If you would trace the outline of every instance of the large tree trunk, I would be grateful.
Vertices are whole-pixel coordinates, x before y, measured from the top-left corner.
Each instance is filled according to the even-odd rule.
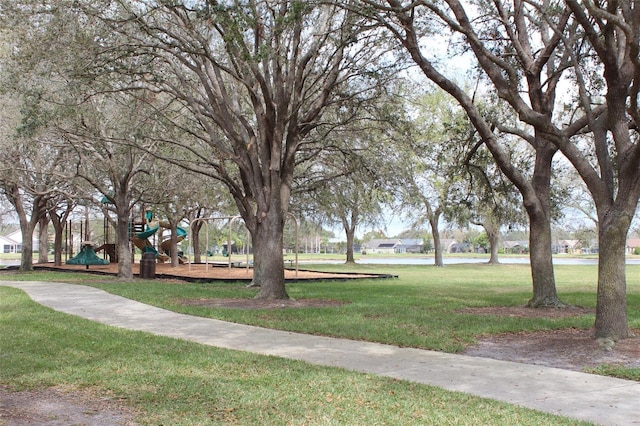
[[[62,264],[63,240],[63,236],[64,226],[57,226],[54,221],[54,266],[61,266]]]
[[[22,245],[20,271],[26,272],[33,271],[33,235],[36,223],[38,222],[41,211],[38,207],[42,200],[37,197],[34,199],[30,218],[27,217],[27,213],[22,200],[20,192],[17,186],[14,186],[5,194],[10,202],[14,207],[19,220],[22,240]]]
[[[550,197],[550,183],[553,157],[558,149],[550,143],[538,140],[537,144],[535,164],[532,180],[533,194],[524,197],[524,204],[530,221],[530,235],[529,239],[530,259],[533,287],[533,295],[527,305],[531,307],[561,307],[565,306],[558,297],[556,287],[552,256],[552,242],[550,220],[551,216]]]
[[[560,307],[564,306],[557,296],[552,259],[551,244],[551,234],[549,221],[541,214],[530,214],[530,237],[529,241],[530,245],[530,260],[533,285],[533,295],[528,304],[529,307]]]
[[[27,271],[33,271],[33,237],[34,227],[25,217],[24,221],[20,219],[21,226],[22,246],[20,271],[26,272]]]
[[[48,230],[49,218],[47,215],[43,215],[39,221],[38,249],[38,262],[43,264],[48,263]]]
[[[284,220],[283,215],[280,209],[272,207],[268,213],[257,223],[252,233],[253,246],[254,254],[253,285],[260,287],[260,291],[256,296],[257,299],[288,299],[289,297],[286,291],[284,276],[283,238]]]
[[[599,252],[597,298],[595,329],[595,338],[611,338],[615,340],[627,338],[629,334],[627,315],[626,281],[625,260],[626,239],[632,216],[628,214],[621,214],[610,210],[599,216]]]
[[[178,244],[177,228],[177,224],[169,221],[170,225],[170,235],[169,242],[170,244],[169,253],[170,251],[171,267],[175,268],[179,266],[179,259],[177,246]]]
[[[435,266],[440,267],[444,267],[443,258],[443,251],[441,242],[440,238],[439,229],[438,222],[439,224],[439,214],[435,214],[434,217],[429,218],[434,245],[434,262]]]
[[[346,237],[347,241],[346,248],[346,262],[347,264],[351,264],[355,263],[354,252],[354,241],[355,233],[353,229],[349,228],[350,229],[346,229]]]
[[[116,232],[118,240],[117,244],[118,260],[118,277],[121,279],[133,279],[132,266],[132,255],[129,242],[129,218],[128,211],[124,212],[125,213],[118,212]]]
[[[64,228],[66,221],[66,215],[57,216],[57,213],[50,213],[51,217],[51,222],[53,226],[54,230],[54,266],[62,266],[62,257],[64,233]],[[65,220],[61,220],[62,217]]]
[[[484,229],[487,233],[488,238],[490,247],[490,255],[489,264],[495,265],[500,263],[498,257],[499,235],[499,230],[491,226],[488,226]]]
[[[53,264],[57,266],[62,266],[62,245],[63,237],[62,233],[64,228],[59,229],[54,226],[55,233],[53,243]]]
[[[202,251],[200,245],[200,231],[204,223],[203,221],[199,221],[192,226],[190,228],[191,233],[190,237],[192,242],[194,261],[196,263],[202,263]],[[206,251],[209,247],[204,247]]]
[[[352,212],[351,217],[351,222],[347,221],[347,218],[343,218],[343,224],[345,231],[347,243],[346,246],[346,264],[355,264],[354,252],[355,226],[357,214],[354,212]]]

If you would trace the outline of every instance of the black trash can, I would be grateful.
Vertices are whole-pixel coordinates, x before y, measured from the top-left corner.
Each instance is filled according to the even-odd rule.
[[[149,252],[142,254],[142,257],[140,265],[140,275],[139,273],[140,278],[151,279],[155,279],[156,267],[156,254]]]

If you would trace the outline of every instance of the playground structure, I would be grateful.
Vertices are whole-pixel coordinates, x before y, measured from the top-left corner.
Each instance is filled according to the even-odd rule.
[[[66,263],[72,265],[85,265],[88,269],[90,265],[107,265],[111,263],[118,263],[117,243],[110,241],[110,226],[106,216],[103,221],[103,232],[104,240],[102,245],[96,247],[94,243],[90,241],[89,217],[87,211],[85,220],[79,223],[79,231],[81,251],[74,256],[73,251],[74,242],[78,236],[73,234],[74,223],[70,220],[65,227],[65,252],[67,256]],[[132,220],[129,225],[131,242],[144,253],[152,253],[159,262],[165,262],[171,258],[171,238],[165,238],[156,248],[149,239],[156,234],[162,235],[164,229],[170,229],[168,222],[154,221],[152,211],[143,211],[143,223],[137,223]],[[177,242],[183,241],[187,236],[187,231],[179,226],[176,231]],[[185,258],[179,253],[179,263],[185,263]],[[97,254],[103,252],[102,258]]]
[[[186,257],[188,264],[172,265],[162,262],[157,262],[155,255],[160,249],[165,256],[169,255],[164,251],[170,248],[168,240],[161,241],[157,250],[150,240],[157,234],[166,222],[161,223],[145,218],[144,222],[129,220],[130,238],[137,241],[136,247],[143,251],[143,257],[139,263],[132,263],[132,273],[146,279],[158,278],[175,279],[193,282],[243,281],[253,285],[253,272],[249,249],[242,256],[229,250],[226,262],[209,262],[209,254],[206,250],[206,263],[191,263],[190,257]],[[50,270],[59,270],[117,276],[119,272],[117,263],[112,263],[96,255],[96,250],[90,242],[83,245],[82,252],[76,256],[76,260],[68,261],[66,265],[41,264],[34,267]],[[389,278],[394,276],[384,274],[324,272],[298,269],[298,224],[294,215],[289,213],[288,218],[293,219],[295,230],[295,261],[285,260],[284,279],[290,281],[324,280],[328,279]],[[209,224],[214,221],[227,220],[228,236],[227,245],[232,239],[232,228],[235,221],[242,220],[240,216],[197,218],[188,225],[192,227],[200,222],[205,222],[206,241],[209,241]],[[179,240],[187,239],[189,246],[187,253],[193,254],[192,239],[187,237],[187,231],[181,228]],[[107,245],[112,243],[104,243],[105,248],[97,247],[106,255]],[[247,229],[247,248],[249,245],[250,236]],[[81,271],[76,265],[86,265]],[[96,265],[90,271],[88,265]],[[246,260],[239,259],[246,254]],[[215,268],[210,266],[229,266]]]
[[[67,264],[78,265],[85,265],[88,270],[90,265],[107,265],[110,263],[109,260],[101,258],[97,255],[93,247],[93,245],[87,242],[83,246],[81,250],[77,255],[70,259],[66,261]]]
[[[167,222],[155,221],[152,212],[148,211],[144,214],[145,221],[143,230],[132,228],[130,241],[144,253],[152,253],[159,262],[165,262],[171,259],[171,237],[164,239],[156,248],[150,240],[150,238],[158,233],[162,235],[164,229],[171,229],[171,225]],[[176,242],[181,242],[187,237],[188,233],[184,228],[176,227]],[[180,263],[185,263],[186,259],[179,252],[178,259]]]
[[[154,220],[153,212],[149,210],[141,210],[142,221],[130,220],[129,225],[129,237],[134,246],[141,250],[142,254],[152,254],[156,262],[163,263],[171,259],[171,237],[163,238],[164,230],[172,228],[169,222]],[[104,243],[97,247],[89,241],[89,221],[87,216],[83,231],[83,222],[80,223],[80,234],[84,236],[80,253],[65,262],[70,265],[86,265],[87,269],[92,265],[107,265],[111,263],[118,263],[117,244],[109,242],[109,224],[107,218],[104,219]],[[228,234],[226,255],[228,259],[227,265],[230,270],[234,266],[246,266],[247,272],[251,267],[253,262],[249,258],[250,254],[249,247],[250,235],[247,228],[247,246],[245,262],[232,260],[233,250],[228,249],[232,246],[232,225],[237,220],[241,220],[241,216],[225,216],[196,219],[188,225],[192,227],[199,222],[204,222],[206,235],[204,240],[209,241],[209,223],[215,221],[228,220]],[[294,215],[289,212],[287,216],[293,220],[295,228],[295,261],[289,261],[295,268],[295,274],[298,275],[298,224]],[[176,227],[175,241],[180,244],[188,235],[187,230],[181,227]],[[73,253],[73,234],[67,230],[67,254]],[[177,258],[180,264],[188,264],[191,271],[191,261],[190,256],[184,256],[180,251]],[[206,250],[205,265],[205,271],[209,266],[209,254]],[[191,239],[188,240],[189,245],[187,253],[192,253]],[[160,236],[161,241],[156,245],[154,240],[156,235]],[[103,252],[103,259],[98,256],[98,252]],[[69,220],[68,230],[72,229],[72,224]]]
[[[94,249],[94,250],[96,254],[102,251],[104,251],[104,255],[108,258],[109,262],[116,263],[118,263],[118,259],[117,248],[115,243],[106,243]]]
[[[137,241],[136,247],[143,251],[143,259],[138,263],[132,262],[132,272],[142,278],[150,279],[157,277],[195,282],[232,281],[245,281],[252,285],[253,276],[252,263],[249,259],[250,253],[249,247],[250,236],[247,228],[246,262],[238,261],[238,254],[231,250],[227,251],[228,262],[228,267],[212,268],[208,266],[221,262],[209,262],[209,252],[206,251],[206,263],[191,263],[190,258],[181,258],[188,260],[188,264],[172,265],[163,262],[157,263],[156,255],[168,258],[171,243],[169,239],[161,241],[157,250],[149,239],[163,228],[168,229],[167,222],[155,222],[150,212],[143,212],[143,221],[129,220],[129,239]],[[49,270],[59,270],[117,276],[119,265],[115,262],[100,258],[96,253],[102,251],[105,257],[112,251],[112,259],[117,259],[116,243],[109,242],[109,225],[105,217],[104,243],[96,248],[90,241],[88,214],[85,223],[80,222],[80,234],[73,235],[73,230],[79,228],[71,220],[65,225],[66,251],[67,256],[73,255],[73,241],[82,246],[81,252],[62,265],[40,264],[33,267]],[[394,276],[381,274],[345,273],[331,273],[298,269],[298,224],[294,215],[288,212],[288,217],[293,219],[295,227],[295,264],[290,260],[290,267],[284,269],[284,280],[311,280],[373,278],[389,278]],[[205,222],[206,241],[209,241],[209,221],[228,220],[228,235],[227,246],[231,247],[232,235],[232,225],[240,216],[200,218],[190,222],[189,226],[192,227],[200,221]],[[187,230],[177,227],[176,237],[180,242],[187,238]],[[187,253],[192,254],[192,239],[188,237],[189,247]],[[77,265],[84,265],[83,271],[78,269]],[[90,264],[96,266],[89,271]],[[80,240],[78,236],[85,238]]]
[[[72,265],[85,265],[87,270],[92,265],[107,265],[111,262],[117,263],[117,255],[116,244],[108,243],[109,235],[109,230],[106,217],[103,222],[104,241],[101,246],[94,248],[94,244],[90,240],[90,236],[88,210],[85,211],[85,216],[84,230],[82,220],[80,223],[80,235],[83,240],[81,244],[81,250],[77,255],[67,259],[66,263]],[[73,254],[73,235],[72,231],[73,227],[72,221],[69,221],[65,229],[66,249],[66,255]],[[97,253],[104,250],[105,258],[100,258]],[[109,260],[105,259],[108,255]]]

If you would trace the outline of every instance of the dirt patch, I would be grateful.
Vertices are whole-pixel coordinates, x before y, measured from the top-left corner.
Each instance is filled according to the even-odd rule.
[[[137,424],[133,421],[134,413],[119,401],[87,391],[69,391],[57,388],[12,392],[5,387],[0,386],[0,425],[5,426],[39,425],[52,426],[80,425],[103,426],[133,426]]]
[[[539,318],[563,318],[591,314],[595,314],[595,309],[590,309],[579,307],[553,308],[551,307],[547,308],[543,307],[535,309],[524,306],[513,306],[501,307],[496,307],[463,308],[458,312],[475,315],[492,315],[504,317]]]
[[[284,300],[241,299],[237,298],[230,298],[224,299],[218,298],[212,299],[208,298],[206,299],[184,299],[177,302],[190,306],[199,306],[219,308],[230,308],[251,310],[252,309],[272,309],[295,308],[310,308],[333,307],[338,307],[347,303],[334,300],[308,299],[302,299],[296,300],[292,299]]]
[[[463,354],[467,355],[580,371],[603,364],[619,365],[632,368],[640,368],[640,331],[634,331],[636,336],[617,342],[613,346],[610,342],[594,340],[594,330],[574,329],[554,330],[495,335],[479,338],[477,344],[466,349]],[[533,309],[522,306],[514,307],[499,307],[465,308],[461,312],[478,315],[494,315],[512,317],[524,317],[557,318],[593,314],[595,310],[573,307],[560,309],[556,308],[541,308]]]

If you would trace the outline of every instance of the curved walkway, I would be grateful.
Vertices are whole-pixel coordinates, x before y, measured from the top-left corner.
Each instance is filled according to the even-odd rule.
[[[640,383],[560,369],[379,344],[308,335],[237,324],[176,313],[130,300],[95,288],[79,285],[43,282],[18,282],[0,281],[0,285],[22,289],[35,301],[56,310],[113,326],[187,340],[218,347],[300,360],[319,365],[338,367],[436,386],[446,389],[494,399],[538,410],[605,425],[625,425],[640,424]]]

